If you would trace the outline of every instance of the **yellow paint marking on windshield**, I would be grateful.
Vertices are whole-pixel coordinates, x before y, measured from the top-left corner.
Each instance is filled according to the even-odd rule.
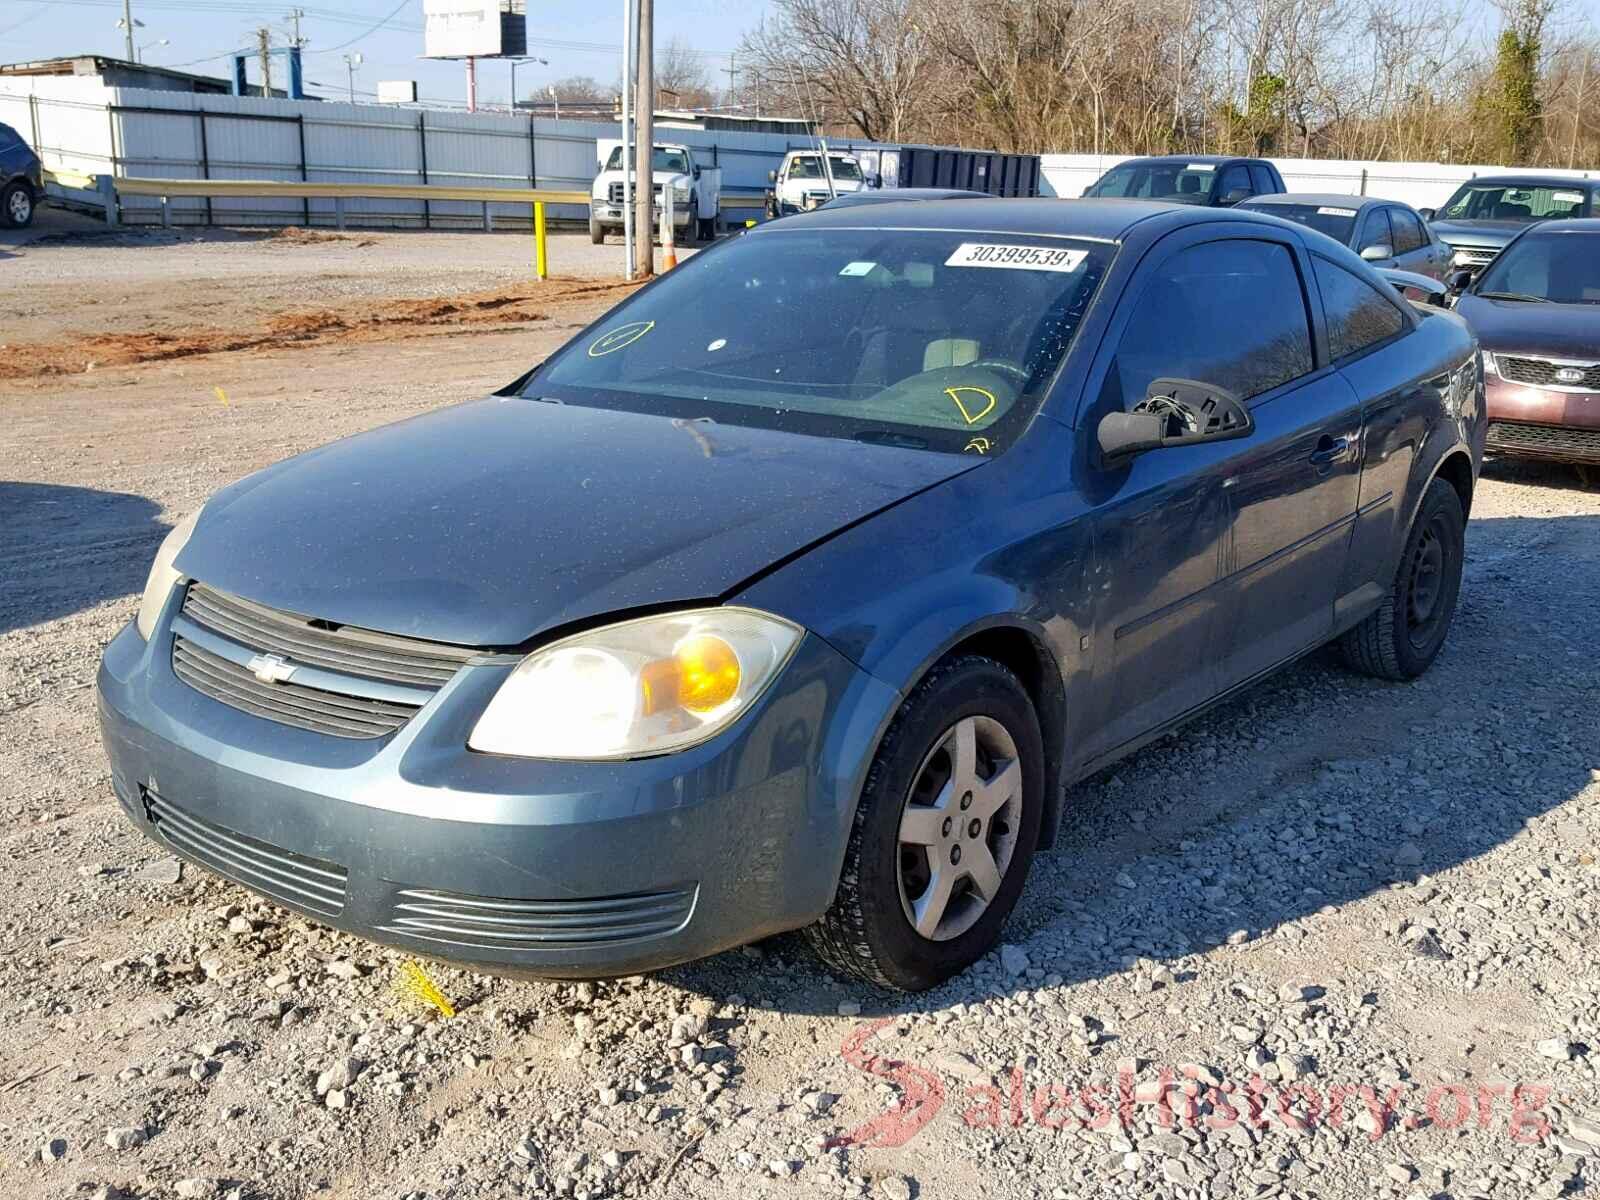
[[[991,392],[978,386],[962,385],[944,389],[956,406],[968,425],[975,424],[994,410],[998,402],[997,397]],[[979,411],[973,412],[963,400],[960,393],[974,393],[983,399],[984,405]]]
[[[634,343],[654,328],[654,320],[626,324],[604,334],[589,346],[587,353],[591,357],[600,357],[620,350]]]

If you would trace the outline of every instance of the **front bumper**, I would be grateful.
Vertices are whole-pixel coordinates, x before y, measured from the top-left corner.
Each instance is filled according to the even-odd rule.
[[[116,794],[131,822],[177,854],[308,916],[377,942],[493,971],[565,978],[628,974],[694,959],[813,921],[830,903],[865,765],[898,697],[814,636],[806,636],[783,675],[742,720],[712,741],[679,754],[616,763],[560,763],[468,752],[466,735],[512,664],[490,660],[464,667],[408,724],[385,738],[351,740],[298,729],[221,704],[185,684],[172,672],[170,622],[183,591],[179,587],[148,645],[130,624],[107,648],[99,675],[99,712]]]
[[[607,227],[622,227],[625,220],[623,206],[606,203],[593,203],[591,207],[591,213],[597,223]],[[691,218],[687,205],[680,206],[674,205],[673,222],[675,228],[687,227]],[[660,206],[652,208],[652,226],[659,225],[661,214]]]
[[[1486,450],[1503,455],[1578,463],[1600,463],[1600,392],[1559,391],[1511,381],[1490,374],[1485,382],[1489,425]]]

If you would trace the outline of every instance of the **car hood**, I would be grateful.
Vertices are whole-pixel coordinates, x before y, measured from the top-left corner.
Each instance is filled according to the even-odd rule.
[[[715,600],[781,560],[914,493],[979,465],[973,457],[514,398],[492,398],[439,411],[347,439],[280,463],[217,493],[175,564],[187,576],[263,604],[332,622],[471,646],[512,646],[566,624],[642,608]]]
[[[1488,299],[1467,292],[1458,299],[1456,309],[1477,335],[1484,349],[1494,352],[1515,352],[1591,362],[1600,361],[1600,305],[1543,303]]]
[[[1437,220],[1430,223],[1430,227],[1439,239],[1450,245],[1466,245],[1502,248],[1530,223],[1523,221],[1499,220]]]

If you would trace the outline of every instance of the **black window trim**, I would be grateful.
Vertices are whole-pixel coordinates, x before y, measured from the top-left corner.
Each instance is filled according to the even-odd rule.
[[[1394,344],[1415,332],[1419,320],[1407,304],[1397,304],[1379,288],[1373,287],[1374,294],[1394,308],[1401,317],[1401,328],[1394,334],[1366,345],[1341,357],[1333,358],[1331,336],[1327,331],[1328,318],[1318,282],[1318,300],[1324,327],[1324,344],[1329,366],[1338,369]],[[1309,251],[1312,260],[1319,259],[1370,286],[1370,282],[1348,266],[1320,252]],[[1312,274],[1315,279],[1316,263],[1312,261]]]

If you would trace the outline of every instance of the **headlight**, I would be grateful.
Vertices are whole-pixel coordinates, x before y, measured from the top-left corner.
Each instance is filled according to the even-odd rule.
[[[136,625],[141,636],[148,642],[153,633],[157,619],[173,588],[182,577],[172,564],[189,539],[202,510],[196,510],[177,524],[167,535],[160,546],[150,571],[136,619]]]
[[[782,669],[803,634],[800,628],[777,617],[744,608],[720,607],[643,618],[572,636],[529,655],[506,679],[473,729],[467,744],[477,751],[533,758],[576,760],[622,759],[680,750],[711,738],[747,710]]]
[[[689,197],[689,188],[686,186],[679,186],[675,185],[672,189],[672,194],[673,200],[676,205],[683,205],[687,204]]]

